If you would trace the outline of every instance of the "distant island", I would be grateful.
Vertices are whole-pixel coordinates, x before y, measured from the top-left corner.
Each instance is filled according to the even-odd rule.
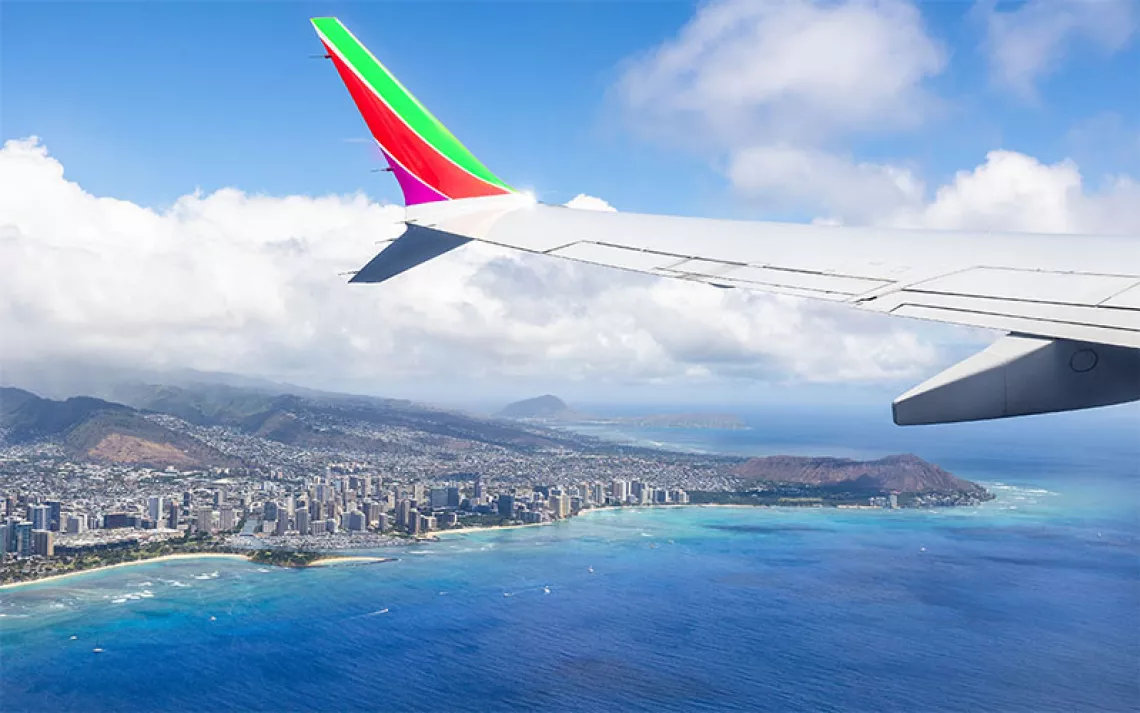
[[[511,403],[495,414],[496,417],[511,419],[530,419],[554,421],[570,421],[583,420],[583,416],[570,408],[566,403],[556,396],[548,394]]]
[[[639,416],[606,418],[587,415],[572,408],[557,396],[549,394],[511,403],[496,413],[495,417],[517,420],[530,420],[544,422],[619,424],[647,428],[731,429],[748,428],[738,416],[720,413],[698,413],[654,414]]]

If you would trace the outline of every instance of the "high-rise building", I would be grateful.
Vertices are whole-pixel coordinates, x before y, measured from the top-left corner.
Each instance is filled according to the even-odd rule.
[[[515,498],[513,495],[503,494],[499,494],[497,502],[498,512],[501,517],[510,518],[514,517],[515,503]]]
[[[477,476],[474,483],[474,499],[477,504],[482,504],[485,495],[483,482],[481,476]]]
[[[198,509],[196,517],[195,524],[197,531],[211,534],[214,530],[214,512],[212,506],[203,506]]]
[[[605,486],[601,483],[595,483],[591,486],[590,495],[590,500],[596,504],[604,504],[606,499],[605,492]]]
[[[192,495],[191,491],[184,491],[182,498],[182,506],[188,510],[192,505]]]
[[[447,487],[447,500],[446,505],[447,507],[458,508],[460,504],[460,489],[457,487]]]
[[[45,530],[50,529],[50,508],[46,505],[35,505],[28,508],[29,514],[34,530]]]
[[[548,506],[553,516],[557,518],[564,518],[569,517],[570,511],[570,497],[564,494],[550,496],[548,502]]]
[[[46,501],[45,504],[49,509],[49,516],[50,518],[49,529],[53,531],[60,531],[61,527],[62,505],[60,501]]]
[[[430,491],[430,505],[431,509],[442,509],[447,506],[448,498],[448,488],[432,488]]]
[[[233,530],[237,524],[237,520],[235,511],[233,507],[229,505],[223,505],[219,510],[218,527],[222,532]]]
[[[279,507],[277,503],[270,500],[267,500],[263,505],[263,519],[269,521],[277,520]]]
[[[295,514],[296,526],[296,530],[303,535],[307,535],[311,533],[310,513],[307,507],[298,507]]]
[[[177,502],[168,502],[166,505],[167,510],[166,517],[166,528],[173,530],[178,529],[180,510],[180,508]]]
[[[11,551],[15,552],[18,557],[27,557],[32,555],[34,546],[33,533],[33,524],[28,521],[21,521],[14,524],[13,541],[13,547]]]
[[[135,515],[125,512],[120,512],[116,513],[108,513],[103,516],[103,528],[108,529],[133,528],[138,525],[138,519]]]
[[[634,501],[641,505],[647,505],[653,503],[653,488],[650,486],[642,484],[640,491]]]
[[[54,556],[54,533],[49,530],[33,530],[33,554],[46,557],[50,557]]]
[[[388,514],[382,512],[378,515],[376,526],[378,530],[382,532],[388,530],[392,527],[391,518]]]
[[[149,519],[157,524],[163,518],[164,502],[164,498],[160,496],[150,496],[148,499],[148,519]]]
[[[406,528],[410,534],[419,534],[420,518],[420,514],[418,510],[412,509],[408,514]]]
[[[352,532],[362,532],[366,530],[367,521],[363,513],[357,510],[355,510],[347,514],[347,525],[346,529]]]
[[[436,518],[425,514],[417,514],[416,520],[413,527],[410,530],[413,535],[420,535],[431,531],[436,528]]]
[[[611,495],[617,503],[625,503],[629,496],[629,485],[627,481],[618,479],[612,482],[611,489]]]
[[[284,535],[288,532],[289,524],[289,518],[284,510],[278,512],[274,533],[279,536]]]
[[[413,501],[406,499],[402,499],[397,503],[396,510],[396,525],[401,528],[407,528],[411,525],[410,518],[410,513],[415,511],[415,505]]]
[[[889,496],[889,503],[891,509],[898,509],[898,494],[893,492]]]

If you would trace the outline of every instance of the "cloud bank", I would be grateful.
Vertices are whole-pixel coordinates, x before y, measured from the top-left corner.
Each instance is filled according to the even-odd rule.
[[[671,383],[742,378],[781,381],[869,380],[910,376],[937,360],[936,350],[895,321],[804,302],[661,280],[545,258],[508,254],[487,246],[470,245],[380,286],[348,286],[342,273],[359,268],[377,251],[375,243],[399,235],[402,208],[374,203],[361,195],[315,197],[250,195],[235,189],[183,196],[164,212],[88,193],[65,177],[63,166],[34,138],[6,143],[0,151],[0,260],[9,275],[0,285],[1,361],[82,359],[137,368],[182,368],[266,376],[321,386],[329,378],[381,385],[409,379],[453,380],[535,378],[613,383]],[[588,209],[613,209],[597,198],[578,196],[571,205]]]

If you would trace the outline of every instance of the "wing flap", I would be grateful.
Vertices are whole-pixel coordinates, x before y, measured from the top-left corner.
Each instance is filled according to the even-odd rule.
[[[1137,284],[1137,277],[1128,276],[1041,271],[986,267],[979,267],[912,284],[907,290],[945,294],[1037,302],[1094,306]]]

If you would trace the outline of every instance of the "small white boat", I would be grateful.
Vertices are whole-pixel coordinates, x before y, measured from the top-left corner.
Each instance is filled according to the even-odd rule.
[[[590,573],[594,573],[594,569],[591,565],[588,569],[589,574]]]
[[[104,649],[100,647],[97,647],[93,648],[93,653],[103,653]]]
[[[512,593],[508,592],[504,592],[503,595],[504,597],[508,597],[512,596]]]
[[[212,621],[216,621],[216,616],[210,616],[209,620]]]
[[[544,586],[543,588],[543,592],[548,595],[551,591],[549,587],[548,586]]]
[[[72,635],[70,638],[71,641],[77,640],[78,637],[76,635]]]

